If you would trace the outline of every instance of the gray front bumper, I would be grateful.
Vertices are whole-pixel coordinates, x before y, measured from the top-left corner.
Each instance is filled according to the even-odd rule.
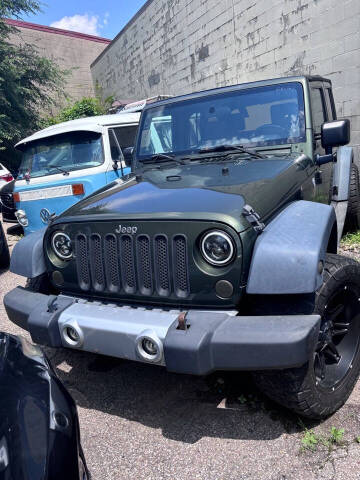
[[[181,311],[166,311],[158,309],[133,308],[128,306],[106,305],[65,296],[51,297],[18,287],[7,294],[3,300],[10,320],[29,331],[33,340],[38,343],[56,347],[64,346],[116,357],[165,365],[168,370],[180,373],[203,375],[216,370],[248,370],[281,369],[299,366],[307,362],[315,344],[319,331],[320,319],[318,315],[270,316],[237,316],[236,312],[188,310],[186,314],[187,326],[185,330],[178,329],[178,318]],[[141,348],[142,338],[151,338],[159,346],[159,355],[155,358],[147,358]],[[71,342],[66,332],[69,326],[74,327],[79,334],[79,340],[76,344]]]

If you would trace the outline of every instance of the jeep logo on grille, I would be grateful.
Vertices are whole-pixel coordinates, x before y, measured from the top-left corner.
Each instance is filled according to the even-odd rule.
[[[118,225],[120,226],[116,229],[115,230],[116,233],[121,234],[129,234],[133,235],[137,233],[137,227],[133,226],[126,226]]]

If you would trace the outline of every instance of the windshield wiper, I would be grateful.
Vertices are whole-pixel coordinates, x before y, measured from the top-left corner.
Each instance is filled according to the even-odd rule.
[[[182,159],[173,155],[169,155],[164,153],[157,153],[139,160],[142,163],[153,163],[158,161],[159,160],[168,160],[173,161],[182,165],[186,164],[185,163]]]
[[[215,152],[219,152],[236,151],[240,153],[245,153],[250,155],[256,158],[262,158],[262,159],[266,158],[265,156],[259,153],[254,150],[246,148],[241,145],[222,144],[224,145],[220,145],[211,147],[207,147],[199,149],[197,152],[201,154],[211,153]]]
[[[46,168],[50,171],[51,169],[55,169],[59,171],[65,175],[69,175],[69,171],[66,170],[56,166],[50,166]]]

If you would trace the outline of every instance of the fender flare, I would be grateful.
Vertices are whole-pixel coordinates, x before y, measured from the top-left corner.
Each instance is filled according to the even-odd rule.
[[[329,205],[302,200],[291,203],[274,219],[266,226],[263,232],[256,240],[251,263],[246,291],[250,294],[301,294],[314,293],[323,283],[322,272],[328,244],[334,228],[336,233],[336,218],[334,208]]]
[[[27,278],[34,278],[46,272],[46,267],[44,255],[43,244],[44,235],[46,231],[47,227],[44,228],[28,235],[23,238],[15,245],[11,256],[10,267],[11,272]]]

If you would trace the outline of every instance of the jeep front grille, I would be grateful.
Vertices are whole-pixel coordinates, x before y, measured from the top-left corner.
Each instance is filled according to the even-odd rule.
[[[157,234],[151,237],[142,233],[136,236],[127,234],[117,235],[110,233],[103,236],[97,233],[93,233],[87,236],[81,232],[75,236],[75,257],[78,281],[80,288],[84,291],[106,292],[119,294],[144,295],[152,295],[155,291],[159,296],[168,297],[173,294],[177,297],[182,298],[189,297],[190,289],[188,269],[188,260],[187,241],[184,235],[178,234],[171,238],[164,234]]]

